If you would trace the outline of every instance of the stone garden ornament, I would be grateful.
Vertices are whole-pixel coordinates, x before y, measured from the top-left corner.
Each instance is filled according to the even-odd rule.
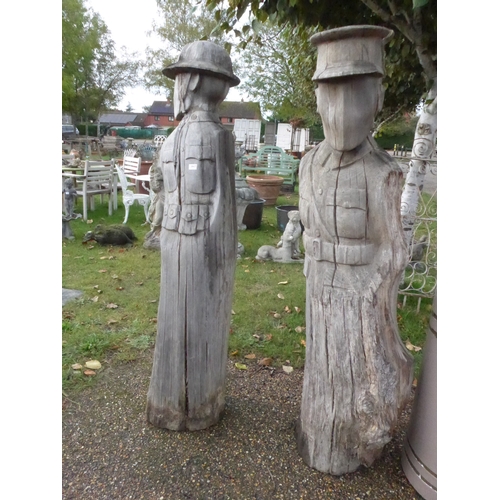
[[[257,253],[256,260],[272,260],[281,263],[302,263],[305,261],[299,257],[301,257],[300,248],[300,237],[302,230],[300,223],[300,215],[298,210],[292,210],[287,213],[289,219],[282,236],[276,247],[268,245],[264,245],[259,248]]]
[[[175,80],[174,97],[174,111],[177,119],[182,119],[178,127],[164,142],[157,159],[160,172],[157,181],[163,183],[164,207],[160,236],[161,252],[161,285],[157,324],[157,335],[151,379],[147,397],[147,419],[152,425],[173,430],[194,430],[203,429],[217,422],[224,407],[224,395],[228,342],[237,247],[237,222],[236,218],[234,141],[231,133],[221,125],[218,114],[218,106],[225,98],[230,87],[238,84],[239,80],[233,73],[230,57],[224,49],[209,41],[196,41],[183,47],[178,61],[162,70],[166,76]]]
[[[297,424],[297,436],[299,452],[307,464],[321,471],[337,475],[354,471],[362,464],[368,466],[380,455],[385,444],[389,441],[400,412],[409,398],[413,376],[412,358],[400,339],[396,321],[397,286],[406,262],[406,249],[400,217],[402,174],[396,161],[377,146],[370,133],[376,113],[381,109],[383,100],[384,44],[394,34],[389,29],[373,26],[349,26],[316,34],[310,40],[318,49],[317,67],[313,79],[317,84],[317,101],[326,139],[305,155],[300,163],[300,196],[299,209],[304,228],[306,291],[306,358],[300,418]]]

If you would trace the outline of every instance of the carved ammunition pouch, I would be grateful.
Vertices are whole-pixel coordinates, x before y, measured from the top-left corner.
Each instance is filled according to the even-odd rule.
[[[196,194],[207,194],[215,190],[216,182],[215,157],[210,144],[204,144],[196,143],[194,144],[187,144],[184,171],[186,186],[187,190]]]
[[[170,204],[165,207],[164,220],[164,225],[165,229],[179,232],[180,234],[192,235],[199,231],[203,231],[205,228],[209,218],[209,206],[193,204],[180,206],[175,204]]]
[[[350,265],[365,265],[370,264],[373,260],[375,252],[373,243],[366,243],[354,245],[335,244],[323,241],[318,238],[313,238],[304,234],[303,239],[306,255],[317,261],[326,261],[339,264]]]

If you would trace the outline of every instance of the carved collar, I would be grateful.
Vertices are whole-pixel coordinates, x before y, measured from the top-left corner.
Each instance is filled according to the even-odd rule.
[[[188,122],[203,122],[208,121],[217,123],[221,121],[220,120],[219,116],[215,113],[202,110],[198,110],[190,112],[186,115],[184,119]]]
[[[333,169],[344,167],[349,165],[359,160],[368,154],[373,151],[374,147],[369,136],[360,145],[353,150],[344,152],[336,150],[325,140],[318,146],[317,158],[313,162],[323,166],[327,166]]]

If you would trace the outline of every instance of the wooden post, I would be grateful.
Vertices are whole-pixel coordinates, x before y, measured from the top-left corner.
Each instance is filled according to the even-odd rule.
[[[362,464],[369,466],[379,455],[391,436],[401,410],[409,398],[413,376],[412,358],[400,340],[396,317],[397,286],[406,261],[406,248],[399,214],[402,174],[396,160],[377,146],[370,133],[375,115],[382,107],[383,45],[393,34],[389,29],[372,26],[354,26],[330,30],[313,36],[310,40],[319,48],[316,74],[318,108],[323,124],[326,139],[303,157],[300,166],[300,215],[304,226],[305,272],[307,286],[306,309],[306,357],[301,412],[297,427],[298,449],[305,462],[318,470],[338,475],[354,471]]]
[[[174,111],[177,119],[183,119],[178,127],[164,142],[159,155],[159,162],[164,190],[164,212],[160,234],[161,256],[161,286],[157,326],[157,335],[151,380],[147,400],[147,419],[152,425],[173,430],[199,430],[216,423],[224,407],[224,392],[233,285],[237,251],[237,234],[234,169],[234,141],[231,133],[220,124],[217,109],[231,86],[238,85],[239,79],[233,74],[230,56],[221,48],[211,42],[198,41],[183,47],[178,61],[165,69],[163,74],[175,80]]]

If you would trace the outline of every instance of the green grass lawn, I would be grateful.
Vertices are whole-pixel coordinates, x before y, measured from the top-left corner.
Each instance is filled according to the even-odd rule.
[[[71,301],[62,308],[62,354],[63,388],[75,388],[92,383],[95,378],[83,375],[81,370],[73,370],[72,365],[77,363],[84,365],[86,361],[96,359],[104,364],[134,361],[155,344],[156,318],[160,284],[160,253],[142,248],[144,236],[149,230],[149,225],[140,225],[145,221],[142,207],[135,205],[130,209],[128,224],[139,239],[131,248],[103,247],[94,242],[82,243],[84,233],[99,224],[114,224],[123,222],[124,209],[120,198],[118,209],[110,218],[107,213],[107,203],[101,204],[96,198],[96,210],[89,213],[89,221],[75,220],[70,223],[76,240],[63,240],[62,257],[62,287],[84,291],[81,298]],[[280,366],[287,361],[296,368],[303,366],[305,355],[305,278],[302,271],[302,264],[282,264],[255,261],[258,248],[263,245],[276,245],[282,235],[277,226],[276,207],[265,207],[260,229],[239,231],[238,238],[245,248],[244,256],[237,262],[229,350],[230,358],[242,363],[255,363],[264,358],[272,358],[273,366]],[[416,297],[409,297],[404,308],[398,307],[398,319],[402,340],[418,347],[423,346],[432,305],[432,299],[422,299],[420,313],[416,313]],[[277,205],[298,205],[298,194],[294,193],[278,197]],[[422,352],[412,352],[416,360],[416,374],[419,369]],[[75,211],[81,210],[81,199]]]

